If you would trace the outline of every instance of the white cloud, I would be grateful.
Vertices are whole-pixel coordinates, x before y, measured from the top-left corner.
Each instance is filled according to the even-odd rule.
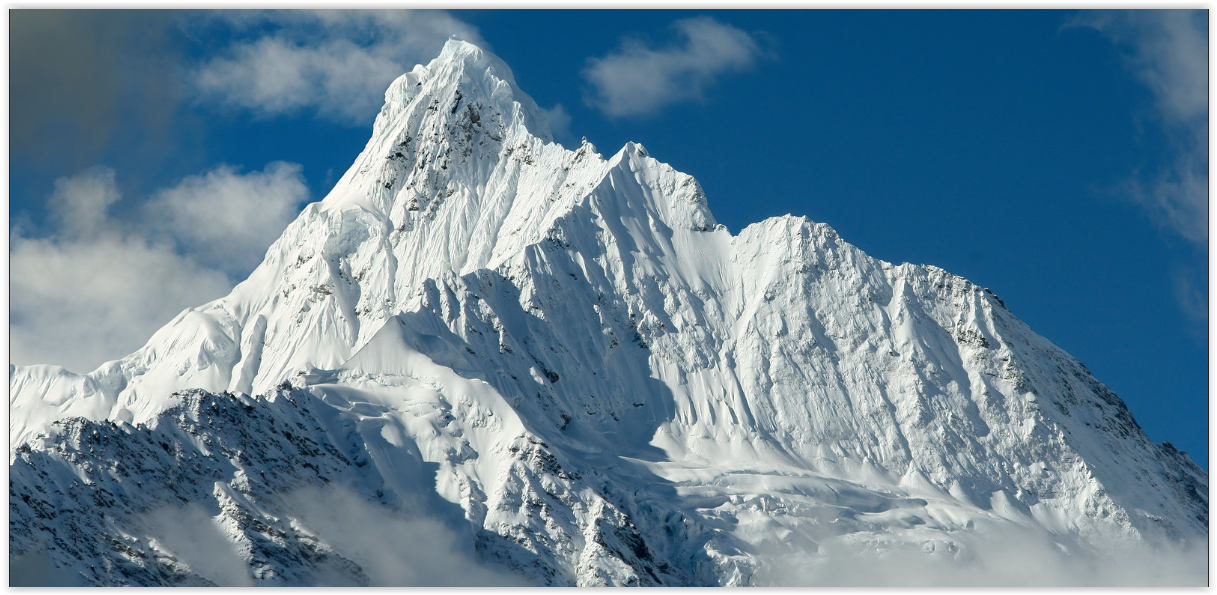
[[[416,64],[435,58],[444,42],[453,36],[484,45],[475,28],[441,11],[374,10],[349,11],[329,10],[285,10],[281,11],[223,11],[217,16],[238,31],[270,32],[255,38],[242,40],[228,48],[227,55],[211,59],[196,72],[195,82],[204,95],[217,97],[228,104],[270,116],[312,109],[320,116],[344,123],[367,124],[382,104],[385,89],[395,78]]]
[[[78,372],[89,372],[102,363],[137,350],[154,331],[184,309],[204,303],[230,292],[233,277],[244,276],[295,213],[295,205],[308,196],[295,164],[274,163],[261,172],[239,175],[226,166],[184,180],[179,186],[164,190],[130,221],[110,216],[109,207],[121,198],[112,169],[93,168],[57,181],[48,205],[57,229],[50,237],[34,238],[13,229],[10,254],[10,362],[18,364],[53,363]]]
[[[556,104],[554,107],[549,109],[541,108],[542,114],[549,126],[555,140],[559,142],[572,140],[570,129],[571,117],[565,108],[560,104]]]
[[[1125,11],[1095,11],[1079,13],[1067,26],[1094,28],[1109,38],[1123,51],[1126,64],[1153,93],[1158,116],[1175,151],[1175,158],[1171,166],[1146,180],[1134,178],[1129,184],[1130,193],[1147,207],[1158,222],[1190,241],[1203,245],[1208,241],[1208,61],[1207,12],[1188,10],[1129,10]]]
[[[57,179],[54,184],[54,191],[48,202],[51,217],[55,220],[64,236],[72,238],[90,238],[106,230],[106,213],[110,206],[120,198],[113,170],[96,167],[87,170],[73,177]]]
[[[308,199],[309,191],[302,177],[300,165],[274,161],[262,171],[241,175],[233,167],[224,165],[201,175],[187,177],[178,186],[161,191],[157,197],[146,205],[150,220],[172,234],[180,246],[199,263],[235,275],[246,274],[261,261],[266,249],[282,232],[299,211],[300,204]]]
[[[82,373],[138,349],[157,328],[189,305],[197,305],[225,294],[231,286],[222,272],[202,268],[174,253],[169,246],[147,244],[142,238],[107,233],[89,241],[30,239],[14,236],[10,256],[10,362],[18,364],[54,363]]]
[[[875,587],[1134,587],[1203,586],[1207,585],[1208,549],[1204,542],[1181,544],[1103,544],[1109,551],[1094,551],[1066,537],[1042,534],[1032,529],[986,523],[985,528],[973,534],[961,534],[950,543],[943,541],[925,543],[920,546],[889,544],[890,548],[877,552],[876,542],[835,540],[822,544],[815,553],[768,553],[774,566],[761,572],[760,580],[780,586]]]
[[[411,587],[522,587],[528,585],[523,579],[484,565],[478,561],[467,534],[458,533],[454,528],[426,515],[423,510],[410,511],[394,510],[365,500],[352,490],[332,484],[322,489],[307,489],[288,494],[285,498],[293,517],[344,556],[359,564],[367,575],[372,586]]]
[[[1176,299],[1183,313],[1194,322],[1207,322],[1208,316],[1207,282],[1206,271],[1182,266],[1176,265],[1170,274]],[[1207,325],[1188,326],[1189,331],[1197,338],[1207,340]]]
[[[157,549],[172,554],[178,561],[187,565],[193,572],[222,587],[254,587],[252,574],[237,549],[222,531],[210,514],[196,503],[183,506],[168,506],[143,516],[144,523],[156,542]]]
[[[756,40],[744,31],[705,16],[675,21],[672,25],[682,42],[678,45],[656,50],[647,48],[642,42],[626,39],[621,50],[598,59],[590,59],[584,75],[592,87],[593,93],[588,102],[613,117],[651,113],[668,104],[703,98],[703,90],[721,74],[732,71],[741,71],[751,67],[761,52]]]

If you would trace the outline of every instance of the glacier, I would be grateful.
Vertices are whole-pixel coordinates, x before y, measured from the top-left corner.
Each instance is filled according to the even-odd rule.
[[[1185,453],[1148,439],[1122,401],[1075,359],[1027,327],[992,292],[935,267],[881,262],[844,241],[827,225],[791,215],[764,220],[733,234],[715,221],[700,185],[631,142],[607,159],[585,140],[573,151],[554,142],[542,112],[498,57],[470,43],[452,40],[430,64],[417,66],[391,84],[366,147],[324,200],[307,206],[230,295],[179,314],[136,352],[82,376],[57,366],[10,366],[10,556],[67,585],[511,584],[578,585],[808,585],[830,580],[840,559],[962,563],[1015,534],[1068,558],[1090,560],[1144,550],[1162,552],[1207,540],[1208,475]],[[188,519],[215,544],[209,553],[172,534],[164,518]],[[344,533],[342,513],[365,519]],[[440,545],[420,549],[419,532]],[[1022,572],[1006,578],[1052,581]]]

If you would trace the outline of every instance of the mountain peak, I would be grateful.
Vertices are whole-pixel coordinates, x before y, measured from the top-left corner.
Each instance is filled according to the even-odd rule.
[[[508,157],[518,146],[553,142],[549,124],[535,101],[517,86],[510,68],[498,57],[473,43],[455,39],[447,41],[439,56],[425,65],[420,64],[394,81],[386,92],[384,105],[374,124],[372,137],[352,167],[323,202],[326,207],[357,205],[386,216],[403,200],[409,210],[418,210],[420,201],[437,205],[432,199],[439,193],[454,192],[453,182],[465,182],[474,187],[486,181],[479,178],[488,173],[486,165]]]
[[[447,40],[436,60],[465,60],[469,59],[478,60],[483,58],[488,55],[497,59],[497,58],[474,43],[460,39],[454,38]]]
[[[461,101],[496,103],[509,108],[512,101],[518,104],[527,120],[526,125],[540,139],[551,140],[550,130],[536,102],[517,86],[515,76],[505,62],[490,52],[464,40],[448,39],[438,57],[426,64],[418,64],[410,72],[400,75],[385,92],[385,104],[376,120],[377,129],[413,113],[407,109],[422,96],[427,96],[424,107],[436,112],[455,113]]]

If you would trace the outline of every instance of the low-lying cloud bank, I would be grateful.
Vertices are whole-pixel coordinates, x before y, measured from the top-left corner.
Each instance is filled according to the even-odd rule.
[[[322,489],[312,489],[294,493],[286,500],[300,522],[343,556],[358,564],[370,580],[370,586],[482,587],[528,586],[524,580],[490,567],[477,560],[472,545],[472,532],[462,535],[454,528],[419,511],[396,510],[367,501],[350,490],[333,486]]]
[[[1208,580],[1208,551],[1205,543],[1152,546],[1128,546],[1105,552],[1088,551],[1077,544],[1030,532],[1007,528],[968,537],[958,545],[943,542],[923,545],[921,549],[895,547],[881,552],[870,544],[855,543],[847,544],[835,543],[811,554],[778,554],[771,567],[760,573],[761,583],[785,586],[820,586],[917,587],[942,586],[969,587],[1074,587],[1079,586],[1122,587],[1205,586]]]
[[[355,579],[361,574],[372,587],[511,587],[530,586],[523,579],[479,562],[472,547],[472,537],[422,511],[395,509],[366,500],[347,487],[331,486],[296,491],[283,497],[275,512],[303,533],[314,536],[329,555],[316,560],[313,568],[289,568],[290,577],[307,577],[296,586],[342,587],[359,585]],[[199,504],[170,506],[141,515],[137,521],[143,530],[133,532],[156,551],[157,557],[183,575],[193,574],[221,587],[246,587],[255,586],[247,545],[231,536],[224,517],[214,516]],[[71,568],[59,568],[42,552],[10,560],[10,586],[87,586]]]

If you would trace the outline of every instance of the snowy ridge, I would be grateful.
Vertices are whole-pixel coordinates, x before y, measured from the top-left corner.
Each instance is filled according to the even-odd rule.
[[[826,225],[790,216],[760,221],[734,236],[715,222],[699,184],[630,143],[607,161],[587,142],[573,152],[553,143],[540,112],[499,59],[468,43],[452,41],[432,64],[418,66],[391,85],[367,147],[323,202],[310,205],[269,250],[263,263],[228,296],[180,314],[136,353],[81,376],[53,366],[11,367],[10,427],[11,519],[10,546],[16,554],[47,549],[52,564],[91,584],[191,584],[216,581],[164,546],[140,518],[155,501],[125,480],[156,473],[121,471],[144,454],[85,455],[88,431],[107,432],[122,444],[176,443],[172,465],[209,460],[197,491],[162,486],[215,521],[257,584],[307,584],[340,559],[345,583],[376,583],[357,561],[289,518],[280,496],[314,480],[301,475],[282,479],[240,454],[265,448],[278,423],[300,423],[307,440],[333,446],[341,455],[314,454],[333,470],[327,476],[388,511],[425,493],[461,510],[463,534],[484,563],[539,584],[770,584],[781,581],[778,561],[799,552],[811,576],[823,571],[813,553],[841,547],[918,550],[952,558],[1006,526],[1032,531],[1070,552],[1102,551],[1125,544],[1180,542],[1207,538],[1207,475],[1182,452],[1149,441],[1119,399],[1073,358],[1026,327],[992,293],[937,268],[880,262],[842,240]],[[57,546],[72,532],[111,536],[125,545],[84,551]],[[197,411],[254,408],[261,422],[204,423]],[[122,511],[93,497],[100,490],[124,495]],[[216,505],[227,490],[241,490],[243,505]],[[95,523],[104,510],[118,525]]]

